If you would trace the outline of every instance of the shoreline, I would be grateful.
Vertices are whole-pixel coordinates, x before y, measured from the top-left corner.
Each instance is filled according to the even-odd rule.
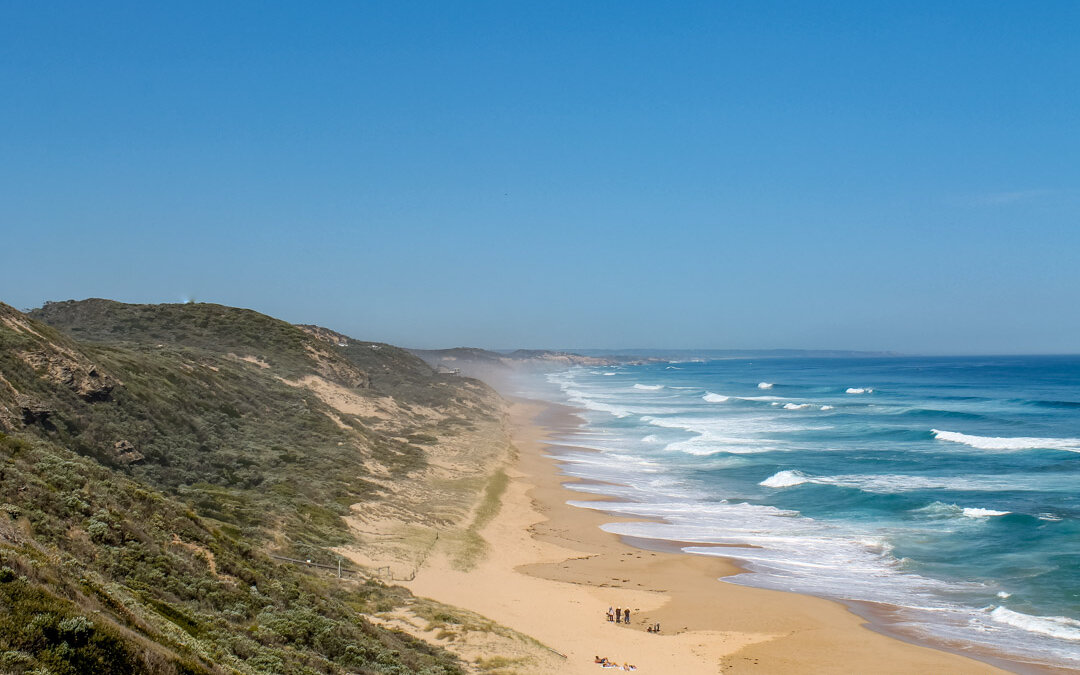
[[[602,673],[593,656],[634,664],[641,673],[921,672],[1004,673],[992,664],[868,629],[866,619],[841,603],[816,597],[717,582],[720,577],[738,573],[741,569],[730,559],[642,548],[598,528],[602,524],[626,519],[597,510],[570,506],[566,501],[605,501],[604,496],[572,491],[562,485],[576,480],[561,473],[547,443],[554,435],[581,427],[573,408],[536,400],[511,399],[510,422],[517,456],[507,470],[510,479],[499,512],[480,532],[489,545],[488,554],[468,571],[455,568],[445,553],[435,552],[407,585],[415,594],[468,609],[534,638],[561,656],[552,663],[516,666],[516,672]],[[615,626],[603,618],[609,605],[632,608],[632,624]],[[660,622],[661,634],[646,633],[645,626]]]
[[[833,598],[796,591],[778,590],[738,584],[742,587],[816,598],[843,606],[852,614],[862,619],[862,628],[910,645],[927,648],[983,663],[1003,671],[1024,675],[1067,675],[1078,671],[1069,668],[1029,662],[1015,659],[1006,652],[975,646],[966,649],[963,643],[936,640],[897,628],[901,608],[882,602]],[[752,544],[710,543],[641,537],[617,534],[620,541],[634,548],[683,555],[698,555],[684,551],[684,547],[725,549],[755,549],[760,547]],[[566,484],[610,485],[617,486],[622,484],[595,479],[566,475],[559,469],[560,453],[551,453],[551,446],[583,453],[595,453],[599,451],[585,446],[575,446],[572,439],[560,438],[555,442],[547,442],[545,452]],[[636,521],[664,522],[662,518],[628,517],[623,514],[607,511],[600,506],[591,508],[576,506],[604,514],[603,522]],[[580,492],[567,488],[574,501],[602,503],[621,499],[594,492]],[[720,575],[717,580],[743,573],[754,574],[735,554],[730,557],[719,556],[733,567],[733,571]],[[548,435],[572,435],[578,429],[566,428],[562,429],[548,429]],[[581,419],[577,409],[565,405],[571,416]],[[543,405],[564,406],[549,401],[529,399]]]

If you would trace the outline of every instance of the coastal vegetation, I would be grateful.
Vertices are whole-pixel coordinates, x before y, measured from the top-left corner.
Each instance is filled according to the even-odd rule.
[[[468,491],[492,465],[459,468],[450,460],[464,447],[480,447],[492,457],[506,450],[499,398],[479,381],[437,373],[414,355],[386,344],[359,342],[315,326],[298,327],[248,310],[201,304],[148,306],[92,300],[49,304],[26,315],[0,303],[0,671],[16,673],[150,672],[155,673],[459,673],[467,667],[452,654],[371,618],[415,603],[408,592],[367,573],[340,581],[334,574],[280,562],[273,555],[326,563],[337,559],[332,547],[364,548],[354,524],[368,514],[396,512],[402,521],[425,523],[436,532],[482,519],[496,485]],[[456,499],[433,506],[443,484],[454,486]]]

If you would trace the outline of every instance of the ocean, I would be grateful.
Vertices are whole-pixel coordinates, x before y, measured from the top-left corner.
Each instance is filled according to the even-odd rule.
[[[597,482],[571,483],[576,490],[613,496],[615,502],[573,502],[585,508],[659,520],[605,525],[604,529],[621,535],[685,542],[686,552],[710,556],[718,550],[693,543],[749,544],[755,548],[723,549],[749,571],[723,581],[878,604],[892,631],[958,648],[1000,651],[1021,661],[1080,669],[1080,357],[777,358],[709,360],[595,368],[581,367],[550,374],[520,392],[579,407],[587,423],[551,445],[566,474]]]

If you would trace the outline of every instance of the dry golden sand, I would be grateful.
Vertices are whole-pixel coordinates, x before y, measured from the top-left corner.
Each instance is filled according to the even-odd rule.
[[[864,621],[840,604],[818,598],[720,583],[715,579],[738,570],[725,559],[636,549],[598,528],[617,519],[592,510],[567,506],[566,500],[588,498],[561,485],[567,480],[544,452],[545,435],[576,420],[569,409],[533,401],[514,401],[510,418],[519,457],[508,472],[511,478],[498,515],[479,532],[490,545],[486,556],[466,572],[454,566],[451,556],[436,549],[407,586],[416,594],[474,611],[537,640],[567,657],[516,672],[609,673],[593,662],[595,655],[634,664],[641,674],[750,673],[991,673],[1004,671],[968,658],[896,640],[863,627]],[[609,605],[632,608],[632,624],[616,626],[603,618]],[[649,634],[644,627],[661,622],[662,634]]]

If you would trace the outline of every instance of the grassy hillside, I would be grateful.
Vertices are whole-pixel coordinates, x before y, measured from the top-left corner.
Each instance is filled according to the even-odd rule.
[[[376,583],[346,584],[273,563],[253,541],[229,526],[199,517],[188,505],[46,441],[0,434],[0,643],[0,672],[101,673],[346,673],[460,673],[454,658],[404,635],[385,631],[367,622],[362,613],[403,603],[405,592]]]
[[[0,372],[23,397],[31,397],[40,411],[27,427],[60,445],[188,500],[202,514],[241,528],[259,528],[278,537],[293,554],[305,555],[304,546],[346,542],[345,516],[351,505],[385,496],[385,487],[426,467],[425,446],[468,426],[474,418],[493,415],[494,396],[478,383],[436,374],[417,357],[390,346],[350,341],[346,348],[303,329],[251,311],[212,305],[129,305],[103,300],[50,304],[24,318],[6,307],[10,324],[0,331]],[[113,386],[91,400],[48,374],[60,365],[98,373]],[[326,390],[353,396],[360,407],[342,412],[319,397]],[[417,414],[419,408],[434,408],[434,415]],[[25,410],[9,417],[26,418]]]
[[[407,592],[374,582],[345,584],[272,562],[267,552],[326,560],[329,546],[364,547],[347,523],[371,513],[448,528],[465,519],[504,445],[499,398],[477,381],[437,373],[414,355],[391,346],[357,341],[319,327],[298,327],[246,310],[204,304],[148,306],[94,300],[48,304],[28,316],[0,303],[0,624],[0,672],[224,672],[458,672],[456,659],[432,647],[368,623],[362,614],[410,602]]]

